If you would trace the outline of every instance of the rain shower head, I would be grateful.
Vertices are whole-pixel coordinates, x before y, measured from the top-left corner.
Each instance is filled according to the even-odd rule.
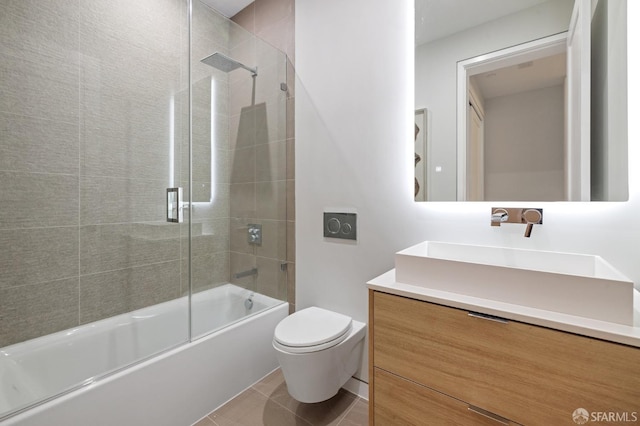
[[[224,72],[229,72],[234,70],[238,68],[242,68],[247,70],[251,72],[253,76],[257,76],[257,68],[250,68],[243,64],[219,52],[216,52],[211,55],[202,59],[201,58],[201,62],[207,65],[211,66]]]

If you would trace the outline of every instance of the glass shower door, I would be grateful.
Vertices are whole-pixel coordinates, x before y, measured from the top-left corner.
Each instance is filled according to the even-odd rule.
[[[286,228],[287,165],[286,104],[286,55],[199,1],[193,0],[191,59],[192,91],[193,206],[192,241],[192,336],[201,336],[264,309],[287,300]]]
[[[0,351],[0,419],[59,394],[77,388],[243,318],[287,300],[286,261],[287,197],[286,62],[285,55],[196,0],[142,0],[121,3],[109,0],[0,2],[0,177]],[[178,198],[171,188],[182,188],[182,200]],[[207,63],[200,60],[219,52]]]
[[[180,225],[166,222],[166,187],[183,186],[188,192],[189,184],[178,180],[189,164],[183,141],[189,137],[188,70],[188,4],[186,0],[119,2],[103,0],[0,2],[0,183],[0,309],[0,417],[188,341],[188,219]]]

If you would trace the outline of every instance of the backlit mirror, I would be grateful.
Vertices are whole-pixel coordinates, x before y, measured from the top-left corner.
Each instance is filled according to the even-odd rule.
[[[626,0],[415,0],[415,181],[415,201],[626,201],[628,197]]]

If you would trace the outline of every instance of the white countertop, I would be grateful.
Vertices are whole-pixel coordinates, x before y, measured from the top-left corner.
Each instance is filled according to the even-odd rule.
[[[395,268],[386,273],[371,280],[366,284],[369,289],[462,309],[502,317],[508,319],[564,331],[614,342],[640,347],[640,293],[634,289],[634,325],[630,326],[538,309],[486,299],[431,289],[423,287],[395,282]]]

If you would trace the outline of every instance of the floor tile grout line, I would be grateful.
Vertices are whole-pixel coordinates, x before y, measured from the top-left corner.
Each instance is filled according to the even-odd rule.
[[[344,419],[347,415],[353,408],[360,398],[359,396],[355,395],[355,399],[349,404],[349,406],[344,413],[338,417],[338,423],[336,423],[336,426],[339,426]],[[268,399],[274,403],[282,407],[286,410],[294,414],[296,417],[313,426],[315,426],[311,421],[298,415],[295,411],[292,410],[272,398],[267,396]],[[263,392],[257,391],[261,394],[266,396]]]
[[[300,416],[294,411],[290,409],[273,398],[271,396],[267,395],[259,390],[255,388],[255,384],[251,387],[252,388],[261,395],[265,396],[268,400],[278,405],[287,411],[291,413],[297,418],[311,425],[312,426],[314,426],[312,422]],[[257,383],[256,384],[260,384],[264,381],[261,381]]]
[[[316,426],[311,421],[302,417],[269,395],[255,387],[258,385],[265,384],[266,379],[274,372],[272,372],[259,381],[250,386],[247,390],[250,389],[289,412],[293,414],[298,419],[312,426]],[[368,404],[368,402],[358,395],[348,392],[353,395],[353,399],[346,410],[338,418],[336,426],[340,426],[345,419],[358,403],[361,400]],[[217,410],[215,410],[205,416],[217,426],[219,424],[209,416]],[[226,403],[232,402],[231,400]]]
[[[267,398],[267,400],[272,402],[281,407],[292,414],[298,419],[313,426],[311,422],[306,419],[305,419],[300,416],[295,412],[268,395],[254,388],[254,390],[260,394],[261,395]]]
[[[311,426],[315,426],[310,421],[298,415],[298,414],[264,393],[255,388],[256,384],[263,383],[261,381],[247,388],[256,392],[260,395],[264,397],[269,401],[276,404],[285,410],[292,414],[298,419],[305,423],[309,424]],[[212,421],[214,425],[218,426],[214,419],[209,416],[222,407],[217,407],[219,408],[209,413],[206,417]],[[226,403],[225,405],[233,401],[235,398]]]
[[[298,418],[299,418],[308,423],[311,423],[305,419],[301,417],[295,412],[279,402],[273,398],[267,395],[265,395],[268,399],[270,401],[278,405],[291,413]],[[258,391],[260,394],[264,395],[263,393]]]
[[[341,417],[340,417],[336,426],[340,426],[344,420],[353,409],[354,407],[358,402],[360,398],[356,395],[354,395],[355,397],[354,399],[349,406],[345,411]]]
[[[254,387],[256,386],[254,385],[252,386],[251,387],[251,388],[260,394],[264,396],[269,399],[271,399],[271,397],[265,393]]]
[[[263,383],[264,379],[256,383],[255,383],[228,401],[226,403],[207,414],[207,418],[211,419],[217,426],[217,423],[212,419],[210,415],[214,413],[218,410],[231,403],[237,399],[241,394],[243,394],[249,390],[251,390],[255,392],[261,396],[285,409],[298,417],[296,413],[289,409],[272,398],[268,395],[262,392],[255,387],[257,385]]]

